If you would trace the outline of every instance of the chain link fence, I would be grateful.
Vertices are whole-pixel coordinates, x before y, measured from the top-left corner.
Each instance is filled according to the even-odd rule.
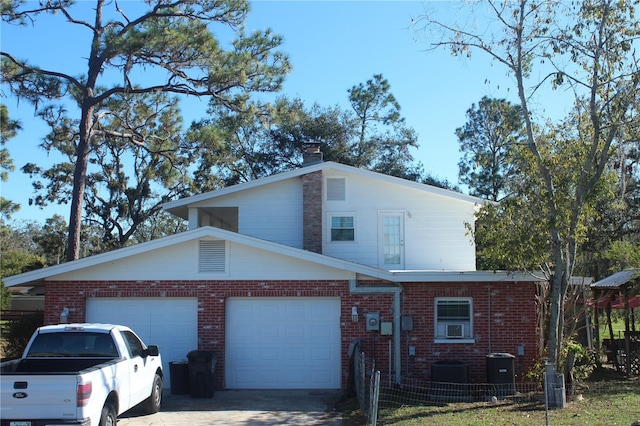
[[[476,383],[455,383],[427,381],[409,378],[403,378],[400,384],[382,374],[376,369],[375,360],[366,356],[356,344],[352,357],[354,372],[355,389],[361,412],[366,418],[369,425],[377,425],[379,410],[407,406],[415,406],[462,402],[494,402],[521,404],[533,402],[544,403],[545,399],[543,383],[531,382],[501,383],[488,384]]]

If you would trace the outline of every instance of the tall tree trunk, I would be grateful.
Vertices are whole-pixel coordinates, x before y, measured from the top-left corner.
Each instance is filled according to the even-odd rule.
[[[74,171],[73,187],[68,234],[68,239],[67,260],[70,261],[79,259],[80,251],[80,240],[83,209],[83,202],[86,183],[86,177],[90,150],[91,120],[93,112],[93,107],[82,108],[82,116],[79,131],[79,141],[76,149],[77,153],[77,159]]]

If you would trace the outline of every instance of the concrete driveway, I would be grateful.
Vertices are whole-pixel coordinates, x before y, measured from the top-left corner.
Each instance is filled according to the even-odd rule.
[[[216,391],[212,398],[192,398],[188,395],[174,395],[165,389],[161,412],[151,415],[144,415],[139,410],[133,409],[119,417],[118,426],[156,426],[160,425],[173,426],[236,425],[341,425],[341,414],[334,409],[341,396],[340,391],[287,390]]]

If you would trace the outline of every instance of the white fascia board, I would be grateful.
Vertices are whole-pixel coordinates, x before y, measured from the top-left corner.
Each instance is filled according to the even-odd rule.
[[[547,279],[528,272],[516,271],[417,271],[390,271],[393,277],[392,280],[399,283],[420,282],[449,282],[453,283],[468,282],[545,282]]]

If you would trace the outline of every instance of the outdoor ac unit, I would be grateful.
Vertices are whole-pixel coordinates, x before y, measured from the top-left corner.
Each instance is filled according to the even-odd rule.
[[[464,324],[447,324],[446,327],[446,337],[449,338],[462,338],[464,335]]]

